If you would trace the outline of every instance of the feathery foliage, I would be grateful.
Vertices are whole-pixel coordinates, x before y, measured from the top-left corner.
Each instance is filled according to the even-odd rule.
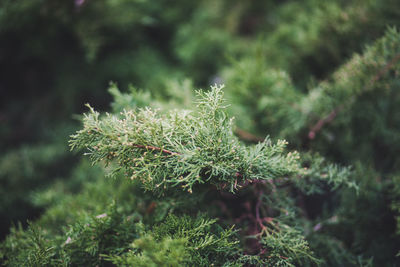
[[[147,190],[162,192],[172,186],[180,186],[192,193],[193,185],[208,183],[218,186],[222,184],[227,184],[232,192],[236,189],[235,184],[250,180],[263,179],[261,180],[273,179],[298,172],[297,153],[291,153],[283,154],[286,142],[278,141],[275,145],[267,139],[263,142],[251,148],[241,145],[232,130],[233,125],[223,108],[222,87],[215,86],[210,92],[198,93],[197,112],[180,111],[176,110],[160,115],[155,111],[148,109],[129,110],[122,112],[121,117],[109,115],[100,120],[98,113],[91,109],[91,113],[84,117],[84,128],[72,137],[71,148],[85,148],[89,150],[88,154],[94,163],[104,160],[108,163],[116,158],[117,163],[116,167],[111,166],[112,172],[122,170],[133,179],[140,179]]]
[[[347,266],[400,266],[399,150],[400,122],[399,66],[400,58],[400,2],[395,0],[333,0],[327,3],[316,0],[294,1],[258,1],[216,0],[187,1],[109,0],[104,1],[7,0],[0,2],[0,91],[6,92],[0,100],[0,185],[1,196],[0,213],[2,237],[10,232],[0,244],[0,265],[9,266]],[[76,122],[68,121],[73,113],[82,113],[86,101],[94,105],[81,118],[84,126],[79,131]],[[67,152],[67,136],[76,130],[69,143],[74,150],[84,151],[88,158]],[[206,87],[216,84],[209,90],[195,92],[194,88]],[[109,94],[103,89],[111,81],[119,82],[110,84]]]

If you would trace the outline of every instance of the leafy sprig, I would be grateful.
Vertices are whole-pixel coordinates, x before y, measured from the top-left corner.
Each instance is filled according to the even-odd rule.
[[[241,143],[233,132],[233,119],[228,117],[225,111],[226,106],[223,99],[222,86],[215,85],[207,92],[197,91],[197,110],[193,111],[183,110],[174,110],[167,112],[162,112],[148,108],[140,108],[133,110],[125,110],[118,116],[107,114],[101,118],[99,113],[89,106],[90,112],[84,116],[84,128],[71,137],[71,149],[85,149],[93,163],[104,162],[109,166],[111,175],[122,170],[132,179],[139,179],[147,190],[155,191],[160,193],[169,188],[179,186],[191,193],[195,185],[207,183],[221,187],[227,187],[233,192],[241,182],[256,180],[270,180],[296,173],[300,170],[298,162],[299,157],[297,152],[284,152],[287,142],[282,140],[275,143],[268,139],[252,147],[248,147]]]

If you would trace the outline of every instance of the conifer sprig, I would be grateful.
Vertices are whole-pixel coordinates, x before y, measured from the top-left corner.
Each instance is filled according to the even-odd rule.
[[[140,179],[146,189],[159,192],[171,187],[180,186],[191,193],[194,185],[208,183],[218,186],[228,184],[230,191],[235,191],[237,183],[254,180],[269,180],[299,172],[298,156],[296,152],[285,153],[286,141],[281,140],[273,144],[268,138],[253,147],[247,147],[239,142],[238,138],[233,133],[233,118],[228,118],[225,110],[226,106],[223,99],[222,86],[212,86],[210,91],[206,92],[202,91],[197,91],[197,110],[193,111],[181,110],[173,110],[165,113],[148,108],[132,110],[124,110],[119,117],[108,114],[100,118],[100,114],[90,107],[90,112],[83,117],[84,128],[71,137],[70,145],[72,149],[85,149],[93,163],[105,162],[111,170],[111,174],[122,170],[132,179]],[[118,164],[109,164],[113,162]]]

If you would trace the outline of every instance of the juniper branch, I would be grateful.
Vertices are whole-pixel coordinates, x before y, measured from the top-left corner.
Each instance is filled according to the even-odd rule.
[[[208,92],[198,92],[197,109],[193,111],[184,111],[172,110],[168,112],[160,112],[149,108],[125,111],[119,117],[108,114],[100,118],[100,114],[90,108],[90,113],[84,116],[84,128],[73,135],[70,142],[71,148],[85,149],[94,163],[102,161],[109,165],[112,174],[121,170],[133,179],[139,179],[148,190],[161,192],[170,187],[180,186],[187,191],[192,192],[192,187],[197,184],[209,183],[218,186],[224,183],[231,192],[235,191],[240,183],[253,180],[269,180],[297,173],[299,169],[297,152],[285,153],[286,141],[279,140],[275,145],[268,138],[254,146],[248,147],[240,143],[238,138],[233,134],[233,120],[229,119],[225,111],[226,106],[223,99],[222,86],[215,86]]]
[[[339,112],[341,112],[344,108],[346,106],[353,102],[357,96],[362,94],[372,89],[391,69],[396,67],[396,63],[400,62],[400,53],[397,53],[400,49],[397,43],[391,43],[392,41],[388,37],[392,34],[398,38],[399,35],[396,29],[388,32],[386,36],[379,40],[378,40],[376,44],[368,49],[362,57],[356,56],[342,69],[339,70],[336,74],[338,78],[346,77],[345,71],[353,74],[347,78],[351,82],[352,80],[357,81],[363,75],[367,75],[372,71],[367,68],[372,68],[372,70],[375,74],[366,85],[360,87],[362,89],[352,88],[354,95],[349,97],[345,102],[339,105],[331,111],[330,111],[328,115],[318,120],[310,129],[308,133],[308,139],[314,139],[317,133],[327,124],[334,120]],[[394,51],[393,55],[389,60],[385,59],[385,56],[380,49],[384,46],[387,41],[387,37],[389,39],[389,43]],[[385,63],[383,64],[378,62],[382,61],[382,56]],[[338,79],[337,82],[342,83],[342,79]],[[343,83],[348,82],[345,78]],[[347,88],[341,88],[345,90]]]

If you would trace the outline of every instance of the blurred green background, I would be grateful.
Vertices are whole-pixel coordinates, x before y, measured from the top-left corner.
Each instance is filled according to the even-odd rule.
[[[307,198],[311,220],[323,215],[325,206],[312,204],[330,198],[326,204],[348,213],[348,221],[332,230],[358,253],[373,256],[382,262],[388,257],[392,257],[398,242],[395,217],[400,189],[392,190],[400,176],[399,141],[400,126],[396,116],[399,112],[399,93],[387,94],[378,102],[381,92],[374,91],[362,96],[360,101],[349,111],[352,115],[334,125],[312,144],[304,138],[304,132],[287,130],[287,121],[280,129],[278,108],[265,110],[265,106],[279,107],[296,98],[298,94],[306,94],[322,81],[332,81],[332,73],[349,60],[356,53],[362,53],[365,47],[384,35],[388,28],[400,25],[400,2],[395,0],[274,1],[204,0],[198,1],[94,0],[1,0],[0,5],[0,176],[0,238],[4,239],[12,224],[36,219],[63,194],[72,194],[80,192],[84,184],[98,176],[78,155],[69,152],[68,138],[80,125],[78,115],[85,111],[84,104],[88,102],[98,110],[110,111],[111,95],[107,89],[111,81],[116,82],[121,91],[128,91],[131,86],[141,89],[160,99],[171,99],[171,87],[179,94],[181,88],[208,88],[210,84],[224,82],[230,92],[226,95],[237,104],[231,107],[231,113],[237,116],[238,126],[248,132],[263,137],[269,134],[274,138],[287,138],[294,149],[318,151],[332,161],[360,168],[361,195],[319,196]],[[273,88],[279,101],[272,104],[262,97],[265,92],[264,88]],[[358,232],[349,240],[345,233],[357,226]],[[393,119],[389,124],[381,123],[386,115]],[[332,144],[332,136],[343,141]],[[367,120],[369,126],[354,124]],[[388,111],[382,111],[381,106],[390,107]],[[349,130],[341,136],[342,127]],[[390,247],[379,247],[382,242]],[[397,74],[395,88],[399,87]]]

